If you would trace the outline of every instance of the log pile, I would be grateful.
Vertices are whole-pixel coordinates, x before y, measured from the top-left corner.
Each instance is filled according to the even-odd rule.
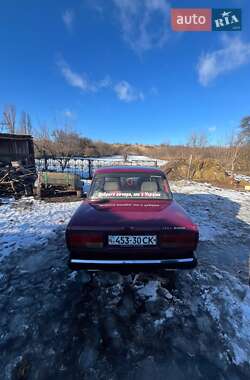
[[[37,176],[36,171],[34,167],[30,167],[24,166],[19,162],[15,161],[16,162],[5,163],[0,161],[0,196],[7,196],[11,195],[17,197],[24,195],[29,196],[33,194],[33,187]]]

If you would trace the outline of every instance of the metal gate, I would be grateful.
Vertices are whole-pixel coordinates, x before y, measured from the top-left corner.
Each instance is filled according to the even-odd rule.
[[[80,157],[74,157],[69,159],[61,157],[54,158],[48,157],[44,157],[42,158],[38,158],[34,161],[36,162],[37,171],[67,172],[77,174],[83,179],[91,179],[95,170],[98,168],[108,166],[143,166],[141,165],[150,166],[157,166],[157,160],[141,161],[143,160],[131,160],[127,161],[119,159],[119,160],[114,158],[114,160],[109,158],[105,159]]]

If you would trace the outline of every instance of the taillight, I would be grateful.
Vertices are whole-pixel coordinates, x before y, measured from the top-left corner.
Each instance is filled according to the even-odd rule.
[[[83,232],[70,232],[68,236],[68,241],[69,245],[73,248],[78,248],[82,247],[91,248],[102,248],[103,246],[103,238],[102,234],[87,232],[89,233]]]
[[[160,238],[160,243],[162,247],[169,248],[174,248],[189,247],[195,243],[196,243],[196,233],[193,232],[195,231],[182,231],[177,233],[171,232],[162,234]]]

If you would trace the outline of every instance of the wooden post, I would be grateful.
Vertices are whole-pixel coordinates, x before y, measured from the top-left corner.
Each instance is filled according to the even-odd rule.
[[[43,151],[44,155],[44,167],[45,171],[49,170],[46,168],[48,168],[47,161],[47,156],[45,151]]]
[[[88,179],[92,179],[91,166],[91,161],[89,158],[88,163]]]
[[[190,177],[190,172],[192,161],[192,153],[190,156],[188,170],[187,175],[187,179],[191,178]]]

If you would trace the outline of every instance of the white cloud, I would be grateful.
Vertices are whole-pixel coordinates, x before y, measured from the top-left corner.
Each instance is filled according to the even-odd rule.
[[[138,0],[113,0],[114,3],[118,11],[118,15],[124,39],[130,46],[133,50],[140,54],[141,53],[156,47],[162,47],[166,41],[168,37],[169,3],[165,0],[146,0],[142,1]]]
[[[208,85],[217,77],[222,74],[229,72],[241,66],[250,62],[250,43],[246,43],[241,40],[240,37],[234,37],[230,38],[226,35],[224,35],[221,40],[223,48],[204,54],[199,58],[198,67],[197,66],[198,72],[199,82],[204,86]]]
[[[72,70],[68,64],[62,59],[56,62],[63,76],[68,83],[70,85],[73,87],[77,87],[83,91],[90,92],[95,92],[97,89],[95,85],[89,81],[86,75],[87,74],[80,74],[73,71]]]
[[[62,75],[67,82],[70,86],[78,88],[84,92],[97,92],[101,90],[108,89],[112,90],[116,95],[119,100],[126,102],[131,102],[140,100],[144,100],[144,96],[143,92],[138,90],[129,83],[123,80],[115,84],[108,75],[101,80],[97,81],[90,81],[85,73],[81,74],[74,72],[70,67],[67,62],[61,59],[56,62]]]
[[[64,11],[62,15],[62,19],[67,29],[70,31],[72,30],[74,20],[75,16],[75,14],[73,10],[72,9],[68,9]]]
[[[139,91],[132,86],[126,81],[125,82],[124,80],[119,82],[114,86],[114,90],[116,94],[119,99],[125,102],[131,102],[145,99],[143,93]]]

